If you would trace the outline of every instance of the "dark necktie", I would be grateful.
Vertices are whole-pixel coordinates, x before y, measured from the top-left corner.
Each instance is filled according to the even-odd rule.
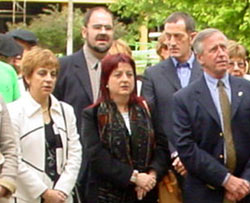
[[[189,68],[189,63],[178,63],[177,66],[177,68]]]
[[[228,169],[229,169],[231,173],[235,171],[234,170],[236,165],[236,154],[233,140],[231,126],[231,105],[228,98],[227,94],[224,88],[224,84],[223,82],[219,80],[218,82],[218,86],[220,103],[222,113],[224,132],[224,139],[226,147],[226,165]]]

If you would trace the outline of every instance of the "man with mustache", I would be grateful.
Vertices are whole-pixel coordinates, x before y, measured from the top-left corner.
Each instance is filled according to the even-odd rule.
[[[100,77],[101,72],[100,61],[107,53],[113,42],[113,15],[106,7],[94,7],[87,11],[84,18],[84,25],[82,29],[82,35],[85,40],[85,43],[82,49],[71,55],[61,58],[60,61],[61,68],[55,89],[54,94],[58,99],[66,102],[72,105],[76,115],[78,132],[80,132],[81,121],[80,119],[82,110],[96,101],[99,95]],[[80,182],[82,182],[81,190],[81,194],[84,194],[84,182],[86,181],[85,172],[87,169],[87,165],[83,156],[82,164],[79,176]],[[84,141],[80,137],[83,146]]]
[[[200,77],[202,72],[200,66],[195,57],[194,53],[192,52],[191,45],[192,40],[196,33],[195,30],[195,23],[193,18],[189,14],[182,12],[174,12],[166,19],[163,33],[166,37],[166,41],[169,51],[170,57],[156,65],[149,68],[145,71],[145,77],[142,88],[142,94],[146,99],[150,105],[153,111],[152,116],[156,124],[155,126],[158,134],[162,134],[162,144],[166,145],[169,144],[169,148],[171,152],[172,164],[177,172],[183,176],[187,173],[179,158],[175,148],[175,141],[173,131],[172,111],[173,103],[172,105],[174,93],[190,84],[191,82]],[[180,176],[179,179],[183,179]]]
[[[99,91],[101,69],[100,65],[100,61],[107,53],[112,44],[113,40],[113,15],[107,8],[103,7],[95,7],[88,10],[85,15],[84,20],[84,25],[82,29],[82,35],[85,40],[85,44],[84,44],[82,49],[71,55],[61,58],[60,61],[61,68],[58,79],[54,94],[58,99],[67,102],[73,106],[76,114],[78,131],[80,130],[80,119],[81,111],[86,107],[95,102],[98,97]]]

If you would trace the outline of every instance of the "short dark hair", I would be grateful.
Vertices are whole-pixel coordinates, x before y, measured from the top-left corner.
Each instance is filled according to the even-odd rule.
[[[195,22],[192,16],[187,13],[183,12],[176,12],[172,13],[165,21],[164,24],[169,23],[175,23],[180,20],[183,20],[185,24],[186,30],[188,32],[195,32]]]
[[[94,12],[98,10],[102,10],[110,14],[112,18],[112,22],[114,18],[114,17],[112,13],[108,8],[100,6],[96,7],[94,7],[88,10],[87,11],[85,14],[84,18],[84,22],[83,22],[85,27],[87,27],[87,26],[89,22],[90,18]]]

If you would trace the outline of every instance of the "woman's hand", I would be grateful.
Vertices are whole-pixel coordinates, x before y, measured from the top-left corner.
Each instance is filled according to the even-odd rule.
[[[147,191],[142,188],[138,186],[137,187],[136,185],[135,190],[137,194],[137,199],[140,200],[141,200],[146,196],[147,192]]]
[[[2,186],[0,186],[0,199],[2,197],[6,197],[7,195],[10,191],[4,187]]]
[[[44,203],[64,203],[66,201],[67,197],[67,195],[62,192],[57,190],[47,189],[42,195],[43,200],[44,198]]]
[[[139,173],[137,176],[135,183],[137,186],[141,187],[148,192],[153,189],[156,184],[156,177],[153,175],[145,173]]]

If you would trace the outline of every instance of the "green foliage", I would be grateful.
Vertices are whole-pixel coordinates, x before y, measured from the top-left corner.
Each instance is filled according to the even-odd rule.
[[[63,9],[61,12],[56,6],[51,6],[50,9],[45,9],[44,11],[45,13],[39,15],[31,21],[29,25],[24,25],[21,23],[13,25],[8,23],[9,30],[20,28],[26,29],[31,31],[35,33],[39,40],[39,44],[44,47],[48,48],[52,50],[56,53],[66,53],[67,21],[67,9]],[[74,20],[73,39],[74,45],[73,43],[74,50],[79,49],[82,45],[83,41],[81,36],[81,32],[82,22],[83,15],[80,9],[75,9],[74,14]]]
[[[22,23],[15,24],[13,25],[9,23],[8,26],[9,30],[20,28],[26,29],[31,31],[35,33],[39,40],[39,45],[50,49],[56,53],[64,54],[66,53],[67,35],[67,14],[68,12],[66,7],[61,11],[59,11],[58,7],[51,5],[49,9],[44,9],[44,14],[40,14],[29,23],[29,25],[25,25]],[[81,35],[81,31],[83,24],[83,17],[84,15],[79,8],[74,10],[73,29],[73,47],[75,51],[81,48],[83,44],[84,40]],[[121,38],[128,35],[129,31],[127,31],[127,27],[122,23],[115,19],[114,26],[115,31],[114,36],[116,39]]]
[[[115,3],[110,5],[110,9],[121,15],[121,18],[131,18],[131,24],[128,25],[128,30],[130,30],[129,36],[126,37],[133,41],[137,41],[139,36],[138,25],[147,24],[149,28],[160,26],[164,23],[165,18],[171,13],[175,11],[184,11],[189,13],[196,19],[197,25],[197,31],[209,27],[214,27],[219,29],[225,33],[229,38],[240,42],[250,49],[250,38],[248,37],[250,34],[250,0],[177,0],[142,0],[138,1],[130,0],[119,0]]]

